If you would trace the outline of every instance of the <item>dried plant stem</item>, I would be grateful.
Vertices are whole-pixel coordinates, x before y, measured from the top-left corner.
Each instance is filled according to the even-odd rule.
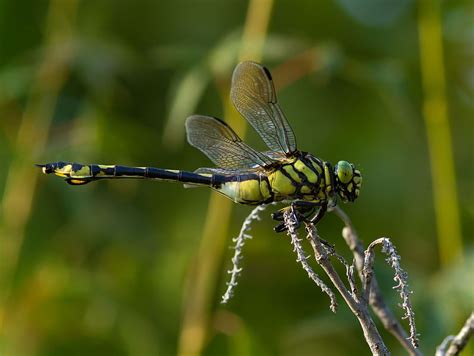
[[[234,254],[232,258],[232,262],[233,266],[232,270],[227,271],[231,276],[230,280],[227,284],[227,288],[222,298],[221,304],[226,304],[232,297],[234,293],[234,290],[237,285],[237,280],[242,270],[240,266],[240,260],[243,258],[242,251],[246,239],[250,239],[253,237],[247,233],[251,229],[251,225],[254,220],[260,220],[259,213],[265,210],[268,205],[260,205],[253,209],[249,216],[245,219],[239,234],[236,238],[232,239],[235,243],[234,250]]]
[[[421,353],[418,349],[413,346],[409,339],[409,335],[394,315],[390,307],[385,302],[376,278],[374,275],[371,282],[371,287],[368,301],[372,309],[382,323],[386,330],[388,330],[411,355],[419,356]],[[342,209],[336,206],[333,210],[340,219],[344,222],[345,226],[343,230],[343,237],[354,255],[355,266],[362,281],[363,279],[364,253],[364,248],[352,223],[347,215]]]
[[[354,272],[355,268],[354,266],[354,262],[353,260],[353,264],[349,266],[346,266],[346,275],[348,279],[350,285],[351,291],[352,296],[358,301],[358,293],[356,284],[354,276]]]
[[[373,355],[390,355],[368,311],[367,305],[363,300],[358,302],[347,289],[332,265],[325,248],[323,245],[315,227],[313,224],[306,224],[306,228],[309,240],[313,249],[317,263],[322,267],[349,307],[354,315],[356,316],[362,328],[364,335]]]
[[[470,317],[466,321],[464,325],[460,331],[456,336],[449,336],[444,339],[441,345],[437,348],[436,352],[436,356],[454,356],[459,354],[465,347],[470,338],[474,335],[474,313],[471,313]]]
[[[293,211],[289,210],[284,213],[284,218],[285,224],[288,228],[288,235],[290,236],[292,245],[294,246],[294,251],[297,255],[297,262],[301,264],[303,268],[307,273],[308,275],[322,291],[328,295],[330,299],[330,309],[335,313],[337,310],[337,301],[334,293],[320,278],[313,270],[307,261],[309,257],[305,253],[301,244],[301,239],[299,239],[297,234],[296,227],[297,219]]]
[[[448,347],[450,346],[450,344],[454,338],[454,336],[450,335],[443,340],[443,341],[436,349],[435,356],[446,356]]]
[[[382,251],[388,256],[386,260],[388,264],[392,267],[395,273],[394,279],[398,284],[392,288],[398,290],[398,291],[402,300],[401,306],[405,311],[404,319],[408,319],[410,328],[410,335],[409,339],[414,347],[417,348],[419,342],[415,324],[414,313],[409,297],[412,293],[408,285],[408,277],[406,272],[400,267],[400,257],[397,252],[395,247],[388,238],[379,238],[371,243],[365,252],[364,266],[363,269],[365,294],[368,297],[370,289],[370,285],[374,275],[373,266],[375,258],[375,253],[374,249],[376,245],[382,245]]]

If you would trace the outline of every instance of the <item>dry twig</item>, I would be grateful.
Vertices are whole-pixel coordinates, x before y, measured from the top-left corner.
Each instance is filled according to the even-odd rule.
[[[292,245],[294,246],[294,251],[297,255],[297,259],[296,261],[300,263],[309,276],[321,290],[329,296],[330,300],[330,309],[335,313],[337,310],[337,301],[334,293],[319,277],[313,270],[307,261],[308,257],[305,253],[301,244],[301,239],[298,238],[296,227],[298,223],[297,219],[292,209],[290,209],[284,213],[284,221],[287,228],[288,234],[290,236]]]
[[[394,280],[398,283],[393,288],[398,291],[402,300],[401,306],[405,311],[404,319],[408,319],[410,328],[410,334],[409,339],[414,347],[417,348],[419,342],[415,324],[414,315],[415,315],[409,297],[412,292],[409,288],[408,283],[408,277],[406,272],[400,266],[400,258],[393,243],[387,238],[380,238],[371,243],[365,252],[364,265],[363,269],[364,283],[365,300],[368,300],[374,273],[373,269],[373,265],[375,258],[375,254],[374,249],[376,245],[381,244],[382,246],[382,251],[388,256],[386,262],[394,269]]]
[[[384,326],[386,330],[388,330],[411,355],[416,356],[422,356],[421,352],[410,342],[408,334],[395,316],[390,308],[385,302],[376,278],[374,275],[371,282],[371,287],[368,301],[372,309]],[[342,234],[347,244],[353,253],[355,262],[355,266],[362,281],[363,280],[364,252],[364,248],[351,221],[342,209],[336,206],[333,210],[336,214],[345,224]]]
[[[451,335],[445,338],[440,346],[439,345],[436,351],[436,356],[453,356],[458,355],[464,348],[469,340],[474,334],[474,313],[471,313],[470,317],[466,321],[464,325],[460,331],[455,337]]]
[[[367,304],[364,300],[356,300],[347,289],[336,271],[332,265],[325,248],[323,245],[315,227],[313,224],[307,223],[306,226],[306,230],[308,234],[308,238],[315,254],[315,258],[318,263],[326,273],[349,307],[358,320],[362,328],[365,339],[369,346],[373,355],[390,355],[368,311]]]
[[[234,293],[234,289],[237,285],[237,279],[240,275],[242,269],[240,266],[240,260],[243,258],[242,251],[246,239],[250,239],[253,237],[247,232],[251,230],[251,225],[254,220],[261,220],[258,214],[266,209],[268,205],[260,205],[255,208],[251,212],[244,221],[239,234],[233,241],[235,243],[234,250],[234,254],[232,258],[232,262],[233,268],[227,272],[231,275],[230,281],[227,284],[227,288],[222,298],[221,303],[226,304],[232,297]]]
[[[409,296],[411,292],[408,287],[407,274],[400,268],[400,258],[394,246],[388,238],[380,238],[371,243],[365,251],[346,214],[339,208],[335,208],[337,214],[344,222],[346,226],[343,230],[343,236],[354,254],[353,264],[349,265],[342,256],[338,254],[332,246],[320,237],[314,224],[306,223],[307,238],[313,248],[315,260],[325,272],[361,325],[365,339],[374,355],[390,355],[376,327],[368,310],[369,303],[386,328],[394,334],[400,342],[411,355],[421,355],[418,349],[418,340],[414,320],[414,313],[410,303]],[[408,336],[383,300],[381,293],[374,275],[373,267],[375,256],[374,248],[378,245],[382,245],[382,251],[388,256],[386,260],[395,271],[394,280],[398,283],[393,289],[397,289],[402,299],[401,307],[405,310],[405,318],[409,319],[410,331],[410,336]],[[293,209],[288,209],[284,214],[284,222],[291,240],[297,259],[309,276],[330,298],[330,308],[334,313],[337,308],[337,301],[334,293],[313,270],[308,262],[308,257],[304,251],[297,229],[300,223]],[[258,206],[251,213],[244,222],[238,237],[234,239],[235,245],[235,251],[232,259],[233,269],[227,272],[231,275],[227,290],[222,298],[222,303],[227,303],[231,297],[242,269],[239,265],[245,240],[251,238],[248,232],[253,221],[259,219],[258,213],[264,210],[267,206]],[[350,289],[347,288],[330,261],[330,257],[335,257],[346,269],[346,275]],[[362,284],[361,292],[357,290],[354,272],[357,267]],[[443,350],[447,349],[447,344],[455,338],[451,338],[443,343]],[[454,340],[449,348],[454,347]]]

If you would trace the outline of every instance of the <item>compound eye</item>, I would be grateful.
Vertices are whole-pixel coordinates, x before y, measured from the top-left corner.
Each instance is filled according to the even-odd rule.
[[[340,182],[344,184],[347,184],[352,180],[353,176],[353,168],[349,162],[345,161],[339,161],[337,164],[337,175]]]

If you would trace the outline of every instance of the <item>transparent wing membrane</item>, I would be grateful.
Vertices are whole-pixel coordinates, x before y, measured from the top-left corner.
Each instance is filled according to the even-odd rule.
[[[254,128],[262,138],[267,146],[273,151],[290,154],[297,150],[296,139],[292,129],[278,104],[275,90],[270,72],[263,66],[254,62],[248,61],[240,63],[235,69],[232,78],[231,97],[232,101],[237,109],[248,121]]]
[[[211,168],[203,167],[195,170],[194,173],[201,174],[211,174],[215,175],[234,176],[246,174],[252,174],[258,173],[258,168],[242,169],[235,170],[218,168]]]
[[[214,117],[194,115],[187,118],[186,123],[187,138],[189,143],[200,150],[217,166],[227,170],[235,170],[269,166],[275,162],[264,154],[255,150],[243,142],[235,132],[226,124],[222,121]]]

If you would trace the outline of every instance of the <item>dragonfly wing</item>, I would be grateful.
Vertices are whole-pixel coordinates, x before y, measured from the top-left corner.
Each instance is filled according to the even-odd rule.
[[[288,158],[284,152],[280,151],[263,151],[262,153],[274,160],[280,161],[284,160]]]
[[[203,167],[195,170],[194,173],[203,174],[210,174],[228,176],[233,176],[249,174],[257,174],[261,172],[258,168],[243,169],[235,170],[219,168],[211,168]]]
[[[276,162],[264,154],[255,150],[243,142],[237,134],[224,122],[216,118],[207,116],[194,115],[187,118],[186,123],[187,138],[189,143],[200,150],[215,164],[219,167],[228,170],[248,169],[258,167],[266,167]]]
[[[291,154],[297,150],[296,143],[296,139],[292,129],[278,104],[275,90],[271,75],[267,68],[257,63],[249,61],[245,61],[240,63],[235,69],[233,73],[231,91],[231,99],[236,108],[248,121],[254,128],[262,138],[267,146],[273,151],[283,152],[286,154]]]

